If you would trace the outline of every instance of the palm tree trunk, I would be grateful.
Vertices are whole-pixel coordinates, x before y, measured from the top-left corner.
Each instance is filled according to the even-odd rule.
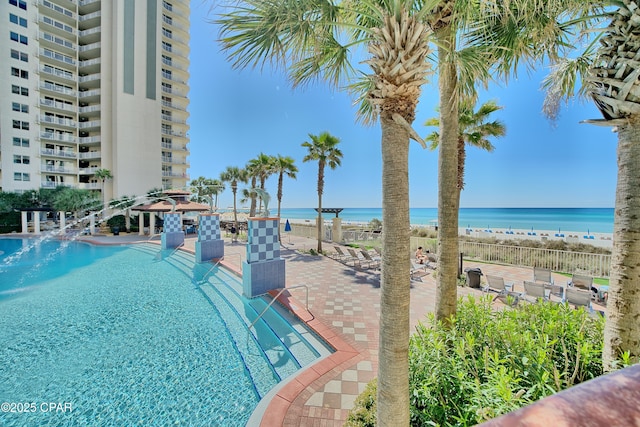
[[[322,253],[322,232],[323,228],[322,211],[322,198],[324,183],[324,164],[322,160],[319,160],[318,179],[318,185],[317,189],[318,195],[318,207],[317,230],[317,251],[319,254]]]
[[[235,229],[236,231],[235,236],[232,237],[232,240],[237,240],[237,237],[239,233],[238,221],[237,214],[237,201],[236,203],[237,197],[237,190],[238,189],[234,188],[232,189],[233,195],[233,202],[234,222]]]
[[[436,297],[436,319],[447,322],[450,317],[456,313],[457,301],[458,251],[459,253],[458,234],[459,195],[458,186],[458,135],[459,137],[457,78],[456,68],[450,55],[455,46],[455,41],[450,28],[446,27],[436,33],[439,44],[438,53],[439,68],[440,118],[440,141],[438,165],[439,172],[438,185],[438,271]]]
[[[632,363],[637,363],[640,356],[640,330],[637,325],[640,314],[640,188],[638,181],[640,170],[640,119],[635,119],[629,125],[618,127],[618,176],[614,217],[614,230],[611,273],[604,334],[603,367],[605,372],[615,369],[613,365],[623,352],[629,351]]]
[[[377,405],[377,426],[409,426],[409,401],[408,354],[410,323],[410,276],[410,238],[408,156],[409,136],[407,130],[389,118],[381,116],[383,169],[382,174],[382,216],[384,231],[382,237],[382,269],[380,315],[378,390]]]

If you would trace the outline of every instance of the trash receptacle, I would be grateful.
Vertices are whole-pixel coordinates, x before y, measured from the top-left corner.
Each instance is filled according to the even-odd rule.
[[[467,285],[472,288],[480,288],[481,286],[481,281],[480,276],[484,273],[482,273],[480,268],[467,268],[464,270],[467,276]]]
[[[112,230],[113,235],[119,235],[119,231],[120,231],[119,227],[113,227]]]

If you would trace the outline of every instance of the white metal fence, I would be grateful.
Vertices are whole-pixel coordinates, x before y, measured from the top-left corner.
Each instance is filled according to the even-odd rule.
[[[596,277],[608,277],[610,272],[611,254],[597,254],[555,250],[515,246],[510,246],[460,241],[460,250],[467,259],[508,264],[517,266],[532,267],[537,266],[551,269],[553,271],[569,273],[583,272]]]

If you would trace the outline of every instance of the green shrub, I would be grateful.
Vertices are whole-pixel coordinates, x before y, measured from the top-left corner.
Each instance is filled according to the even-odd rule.
[[[548,303],[522,304],[516,309],[494,310],[491,305],[491,296],[480,299],[469,298],[459,300],[457,314],[450,329],[435,322],[433,313],[427,316],[428,325],[419,324],[410,342],[409,359],[411,418],[411,426],[461,426],[474,425],[529,404],[542,398],[602,374],[601,360],[604,318],[591,316],[587,311],[573,309],[566,305]],[[348,419],[348,426],[372,426],[375,418],[375,384],[371,385],[358,397]]]
[[[412,425],[473,425],[514,410],[554,393],[602,374],[601,360],[604,322],[602,317],[592,317],[586,310],[575,310],[566,305],[548,303],[522,304],[518,309],[493,311],[488,297],[479,300],[470,297],[461,301],[451,330],[435,324],[433,313],[428,317],[430,326],[420,324],[410,343],[410,370]]]
[[[377,382],[377,378],[368,383],[364,390],[356,399],[354,403],[354,408],[350,411],[344,427],[375,427],[376,423],[376,404]]]

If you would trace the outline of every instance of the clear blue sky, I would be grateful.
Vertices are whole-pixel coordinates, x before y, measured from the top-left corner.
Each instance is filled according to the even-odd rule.
[[[241,167],[260,153],[291,156],[299,169],[297,180],[284,179],[283,208],[317,207],[317,162],[302,163],[306,150],[300,145],[312,135],[327,131],[341,139],[342,167],[326,171],[323,205],[334,207],[381,207],[381,134],[379,126],[365,127],[355,121],[356,109],[346,93],[331,90],[321,82],[309,87],[292,90],[284,74],[267,66],[262,70],[232,70],[217,42],[218,28],[207,21],[213,18],[208,3],[193,2],[191,11],[190,94],[190,177],[217,178],[228,165]],[[613,207],[617,172],[616,157],[617,136],[610,128],[578,123],[583,119],[601,118],[591,102],[575,102],[563,108],[559,121],[553,126],[541,113],[544,94],[539,88],[546,71],[541,70],[533,75],[522,74],[505,85],[495,85],[481,95],[481,101],[495,99],[504,109],[493,116],[506,124],[507,136],[493,140],[496,150],[490,153],[470,147],[467,151],[465,188],[461,197],[461,207]],[[424,150],[412,140],[410,152],[410,207],[437,207],[437,151]],[[422,125],[426,120],[435,116],[438,100],[436,80],[424,86],[413,128],[423,137],[433,130]],[[218,205],[222,208],[232,205],[232,193],[227,189],[220,197]],[[267,190],[275,200],[277,181],[275,177],[267,181]]]

